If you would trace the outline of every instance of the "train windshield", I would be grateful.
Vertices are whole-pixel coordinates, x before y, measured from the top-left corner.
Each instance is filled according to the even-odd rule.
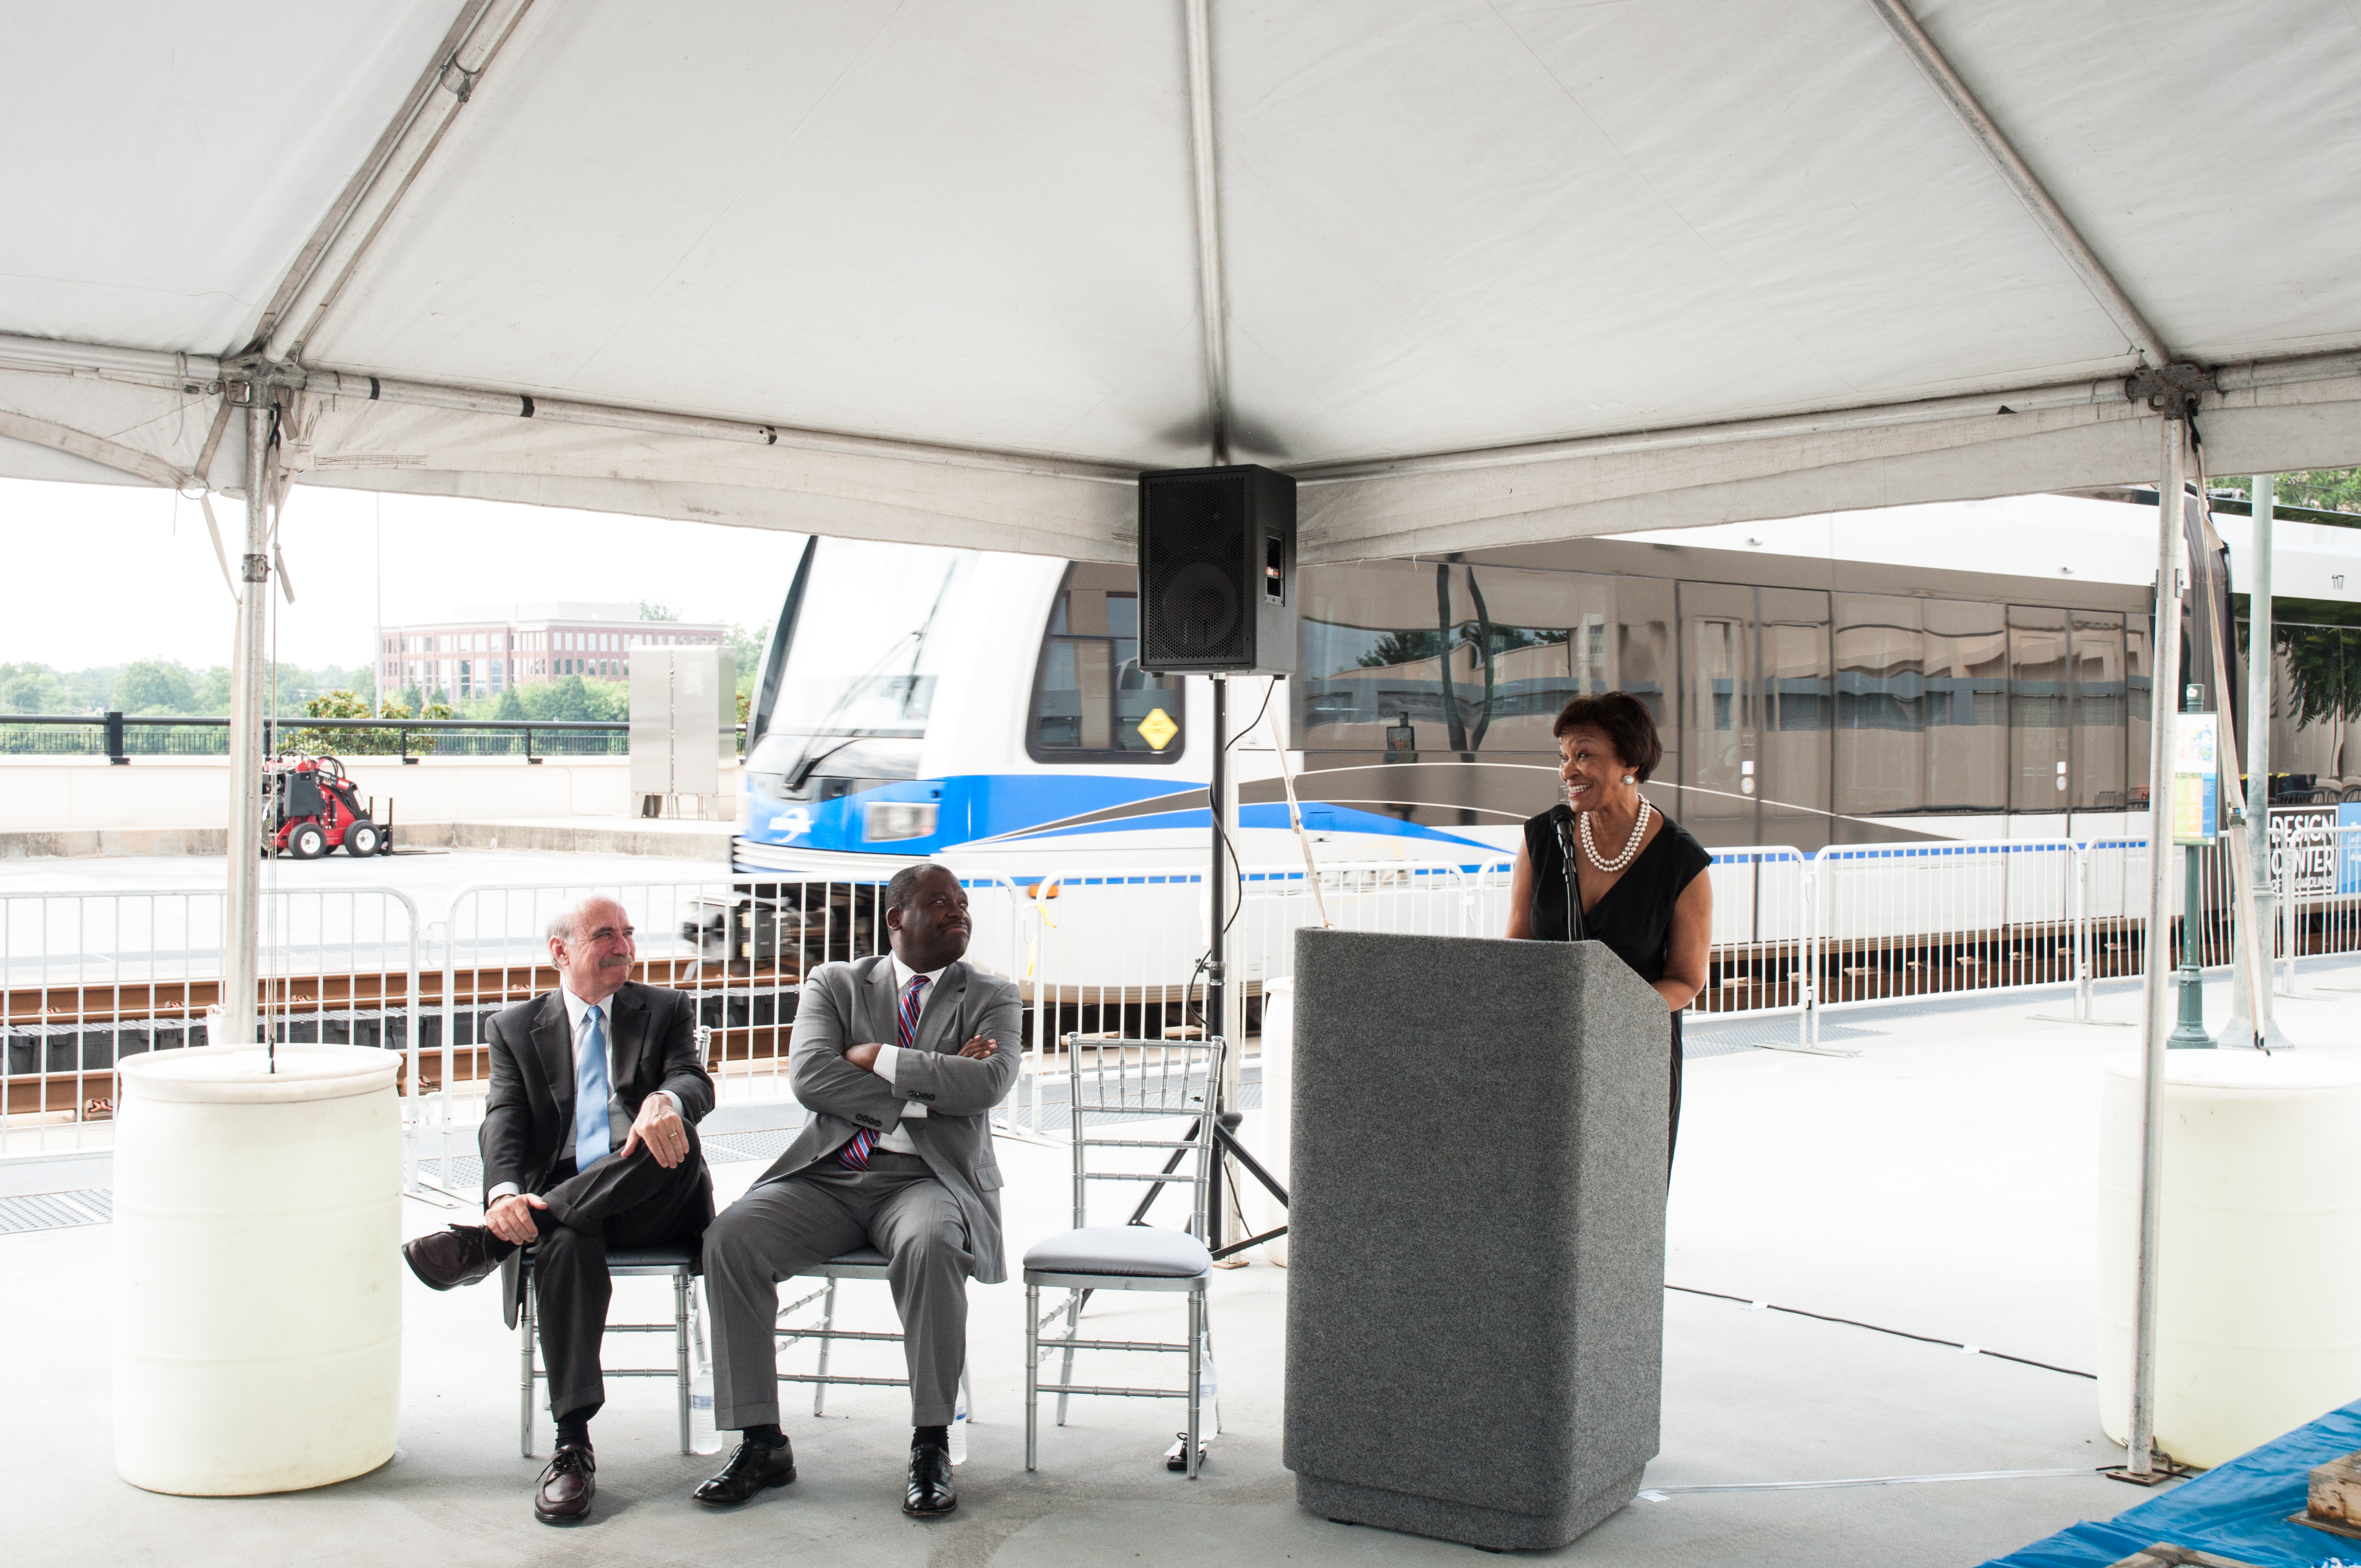
[[[767,735],[796,738],[799,748],[818,751],[833,740],[862,738],[914,740],[923,739],[939,673],[951,655],[935,632],[954,593],[974,568],[977,552],[856,541],[821,540],[807,582]]]

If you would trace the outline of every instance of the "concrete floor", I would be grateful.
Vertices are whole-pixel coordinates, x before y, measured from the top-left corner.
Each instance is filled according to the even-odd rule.
[[[706,1512],[686,1495],[719,1461],[676,1454],[667,1382],[616,1382],[595,1431],[602,1468],[596,1520],[568,1531],[536,1524],[527,1497],[540,1463],[515,1455],[515,1351],[488,1288],[442,1295],[408,1286],[401,1453],[377,1473],[312,1493],[226,1501],[153,1497],[115,1478],[108,1411],[108,1226],[0,1237],[0,1474],[8,1476],[7,1561],[21,1566],[156,1560],[188,1565],[333,1559],[367,1564],[769,1563],[816,1550],[884,1565],[1473,1562],[1466,1548],[1330,1523],[1298,1508],[1279,1455],[1284,1271],[1261,1263],[1218,1276],[1213,1299],[1225,1431],[1196,1484],[1160,1469],[1178,1403],[1078,1399],[1071,1427],[1045,1427],[1039,1473],[1022,1470],[1020,1285],[974,1288],[971,1343],[979,1409],[955,1517],[917,1524],[897,1512],[907,1409],[897,1391],[834,1390],[829,1418],[791,1417],[802,1479],[730,1515]],[[1848,1019],[1878,1031],[1850,1060],[1745,1050],[1691,1062],[1666,1272],[1669,1282],[1847,1317],[2091,1370],[2095,1139],[2100,1062],[2131,1047],[2133,1031],[2034,1022],[2052,1004],[2018,998],[1929,1014]],[[1594,1564],[1971,1564],[2085,1518],[2118,1513],[2144,1496],[2087,1473],[2118,1456],[2100,1434],[2092,1381],[1855,1328],[1668,1293],[1664,1444],[1643,1497],[1553,1557]],[[1011,1251],[1066,1223],[1063,1152],[1004,1143]],[[2361,984],[2361,967],[2321,964],[2285,1015],[2313,1048],[2361,1053],[2361,1014],[2334,986]],[[1163,1337],[1180,1309],[1145,1295],[1094,1302],[1090,1319],[1107,1338]],[[1767,1491],[1681,1488],[2055,1468],[2079,1475]],[[669,1311],[660,1283],[622,1282],[617,1310]],[[883,1286],[848,1287],[851,1313],[891,1324]],[[750,1161],[716,1168],[725,1201],[761,1170]],[[437,1227],[455,1213],[407,1201],[410,1232]],[[2137,997],[2114,993],[2102,1014],[2128,1018]],[[7,1169],[15,1191],[38,1167]]]

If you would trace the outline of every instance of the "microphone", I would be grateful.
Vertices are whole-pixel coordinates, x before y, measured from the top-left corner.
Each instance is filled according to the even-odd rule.
[[[1583,915],[1579,895],[1574,812],[1569,805],[1562,804],[1554,814],[1555,829],[1562,852],[1562,870],[1566,903],[1567,941],[1585,940]]]

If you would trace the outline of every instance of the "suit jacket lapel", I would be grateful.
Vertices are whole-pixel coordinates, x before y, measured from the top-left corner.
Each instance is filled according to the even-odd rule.
[[[571,1035],[563,994],[555,989],[546,994],[533,1031],[533,1039],[541,1058],[569,1148],[574,1109],[576,1079]]]
[[[944,970],[937,981],[926,992],[919,1026],[914,1043],[915,1048],[930,1051],[957,1050],[961,1042],[947,1039],[954,1031],[969,970],[964,961],[956,961]]]
[[[609,1033],[609,1082],[613,1091],[621,1094],[639,1063],[639,1057],[646,1042],[648,1015],[645,998],[636,986],[628,984],[611,998],[610,1013],[612,1024]]]
[[[898,1043],[898,991],[893,959],[888,956],[880,956],[869,973],[865,999],[868,1017],[856,1021],[856,1026],[866,1025],[866,1032],[861,1032],[847,1044],[873,1043],[894,1045]]]

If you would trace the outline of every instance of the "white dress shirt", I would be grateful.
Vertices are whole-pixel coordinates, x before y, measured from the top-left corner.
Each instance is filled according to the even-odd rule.
[[[909,968],[896,954],[891,960],[895,979],[895,1001],[897,1035],[901,998],[913,979],[923,978],[929,983],[920,996],[921,1011],[931,1002],[935,986],[949,965],[923,974]],[[893,1042],[882,1043],[871,1070],[893,1084],[903,1048]],[[908,1134],[898,1124],[878,1136],[876,1146],[886,1151],[915,1156],[919,1152]],[[928,1115],[928,1106],[918,1102],[906,1102],[902,1115],[903,1120],[922,1119]]]
[[[579,1083],[582,1054],[591,1047],[590,1034],[585,1025],[589,1004],[561,983],[559,990],[567,1015],[572,1039],[576,1085]],[[612,1096],[618,1093],[612,1068],[613,1011],[611,996],[600,1005],[602,1021],[607,1026],[600,1032],[600,1046],[607,1055],[605,1076]],[[624,1124],[621,1131],[616,1131],[614,1111],[616,1102],[610,1098],[609,1148],[619,1148],[628,1136],[629,1124]],[[521,1190],[514,1182],[501,1182],[489,1192],[486,1205]],[[676,1113],[680,1108],[677,1097],[668,1091],[655,1091],[671,1102]],[[571,1148],[571,1127],[569,1124],[566,1147]]]

